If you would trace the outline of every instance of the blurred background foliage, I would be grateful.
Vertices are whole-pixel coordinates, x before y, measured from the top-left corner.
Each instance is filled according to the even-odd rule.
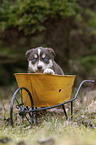
[[[26,50],[36,47],[40,46],[51,47],[55,50],[56,54],[57,54],[55,59],[59,65],[63,68],[65,74],[77,74],[77,81],[79,82],[83,79],[96,79],[96,0],[0,0],[0,85],[8,85],[14,81],[14,72],[27,72],[27,61],[25,55]]]

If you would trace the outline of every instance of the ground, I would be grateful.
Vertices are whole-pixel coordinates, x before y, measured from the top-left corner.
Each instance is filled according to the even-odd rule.
[[[66,119],[62,111],[62,110],[55,111],[55,110],[48,111],[44,114],[38,116],[38,124],[34,124],[31,128],[26,127],[26,125],[21,125],[17,127],[16,126],[12,127],[10,124],[10,105],[13,93],[16,88],[16,85],[2,88],[0,88],[0,138],[0,144],[17,145],[21,145],[20,144],[24,145],[29,145],[34,144],[32,145],[43,144],[42,140],[46,142],[44,144],[48,144],[48,140],[53,140],[53,142],[49,143],[50,145],[54,143],[56,145],[60,144],[61,145],[95,145],[96,143],[96,106],[95,102],[96,98],[96,91],[94,87],[89,87],[91,88],[86,87],[81,90],[79,94],[77,99],[74,102],[74,111],[73,120],[67,120],[66,122]],[[67,112],[70,116],[69,112],[71,106],[67,105]],[[72,94],[73,96],[77,90],[75,88]]]

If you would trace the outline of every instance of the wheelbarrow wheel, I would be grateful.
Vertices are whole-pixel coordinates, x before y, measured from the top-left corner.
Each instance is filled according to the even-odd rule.
[[[23,124],[27,126],[27,125],[32,124],[33,120],[33,113],[29,111],[33,109],[34,109],[32,97],[28,89],[24,87],[21,87],[17,89],[14,94],[11,102],[10,113],[11,125],[13,126],[17,125],[15,126],[20,126],[18,125]],[[28,97],[29,97],[31,105],[30,106],[26,106],[26,102]],[[24,103],[23,101],[23,92],[26,94],[25,101]]]

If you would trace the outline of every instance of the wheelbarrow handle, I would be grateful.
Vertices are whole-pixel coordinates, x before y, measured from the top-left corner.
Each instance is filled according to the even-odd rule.
[[[96,87],[96,79],[94,82],[94,87]]]
[[[96,86],[96,81],[94,80],[83,80],[80,84],[74,97],[72,100],[72,101],[76,99],[79,92],[83,84],[87,82],[94,83]]]

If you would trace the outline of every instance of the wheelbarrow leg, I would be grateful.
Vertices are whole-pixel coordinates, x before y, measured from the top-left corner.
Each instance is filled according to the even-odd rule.
[[[34,112],[32,112],[31,121],[30,125],[31,124],[35,123],[34,122]]]
[[[66,120],[68,120],[68,117],[65,109],[64,104],[62,106],[64,113],[66,117]]]
[[[73,101],[71,101],[71,121],[73,118]]]
[[[34,112],[32,112],[31,119],[31,126],[34,122]],[[34,110],[34,107],[32,107],[32,110]]]
[[[35,114],[36,123],[37,125],[37,110]],[[37,107],[34,108],[37,109]]]

